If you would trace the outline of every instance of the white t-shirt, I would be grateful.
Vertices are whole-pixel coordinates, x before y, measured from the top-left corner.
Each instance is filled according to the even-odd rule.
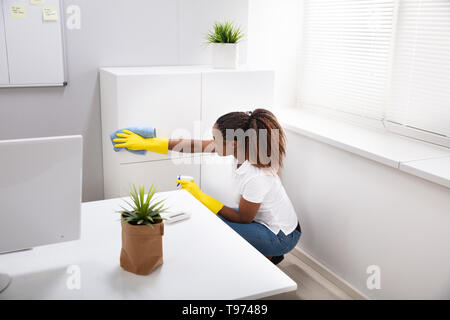
[[[294,231],[297,225],[298,221],[297,215],[280,179],[274,170],[267,168],[259,168],[253,165],[246,159],[238,169],[237,166],[237,161],[235,158],[235,171],[234,176],[236,184],[236,192],[235,196],[237,207],[241,196],[248,201],[256,203],[262,203],[254,219],[254,221],[262,224],[269,228],[273,233],[277,234],[281,229],[286,236]]]

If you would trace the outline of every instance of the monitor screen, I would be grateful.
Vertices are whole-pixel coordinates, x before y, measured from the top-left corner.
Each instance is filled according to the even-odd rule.
[[[25,249],[47,244],[80,239],[80,224],[82,177],[82,135],[64,136],[0,141],[0,252],[7,252]]]

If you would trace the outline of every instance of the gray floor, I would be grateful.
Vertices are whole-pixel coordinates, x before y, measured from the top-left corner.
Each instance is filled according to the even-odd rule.
[[[280,263],[277,266],[297,283],[297,290],[292,292],[280,294],[262,299],[263,300],[278,300],[282,299],[287,300],[350,300],[352,298],[318,273],[305,264],[291,253],[284,256],[286,258]]]

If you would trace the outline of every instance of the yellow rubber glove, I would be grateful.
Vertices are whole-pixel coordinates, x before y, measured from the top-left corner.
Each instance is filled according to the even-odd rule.
[[[113,146],[119,148],[123,147],[127,148],[131,150],[146,150],[162,154],[168,154],[169,138],[144,138],[137,134],[131,131],[125,129],[121,131],[125,133],[117,133],[116,136],[121,137],[113,139],[113,142],[120,142],[120,144],[116,144]]]
[[[198,200],[215,214],[216,214],[222,209],[224,205],[220,202],[212,197],[202,192],[198,185],[193,181],[189,180],[178,179],[174,182],[180,183],[181,187],[189,192]]]

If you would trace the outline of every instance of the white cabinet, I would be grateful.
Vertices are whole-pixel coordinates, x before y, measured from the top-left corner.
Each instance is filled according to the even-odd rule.
[[[126,73],[118,68],[109,68],[101,69],[102,115],[106,118],[101,122],[105,131],[111,133],[118,129],[133,126],[151,126],[156,128],[157,137],[179,137],[200,139],[199,130],[194,131],[195,125],[200,126],[201,110],[201,74],[197,72],[185,73],[168,73],[164,74],[155,72],[159,68],[145,68],[149,72],[137,74],[130,71]],[[186,156],[182,153],[170,153],[166,155],[149,152],[144,156],[138,155],[128,152],[118,152],[116,155],[119,162],[125,163],[169,159],[174,156]],[[108,149],[111,145],[109,141]]]
[[[200,162],[193,158],[193,161],[187,161],[187,163],[174,163],[170,160],[156,161],[122,164],[119,171],[121,184],[120,185],[120,195],[126,195],[128,192],[130,187],[129,183],[133,183],[137,186],[140,185],[145,185],[147,190],[151,185],[153,183],[157,185],[157,191],[165,191],[174,190],[176,185],[174,181],[178,174],[188,175],[194,177],[195,181],[199,181],[200,177]]]
[[[271,108],[273,101],[273,85],[274,75],[273,71],[238,69],[240,70],[219,70],[204,66],[161,66],[159,67],[142,67],[104,68],[100,69],[104,184],[105,198],[125,196],[132,182],[137,185],[145,184],[147,188],[153,183],[157,184],[159,191],[175,190],[176,186],[174,180],[178,174],[193,176],[203,191],[215,197],[227,205],[233,205],[233,157],[220,157],[214,154],[193,154],[170,151],[165,155],[148,152],[144,155],[136,155],[124,150],[114,152],[109,135],[117,129],[132,126],[154,126],[158,137],[204,139],[212,139],[212,126],[219,116],[232,111],[247,111],[258,107]]]

